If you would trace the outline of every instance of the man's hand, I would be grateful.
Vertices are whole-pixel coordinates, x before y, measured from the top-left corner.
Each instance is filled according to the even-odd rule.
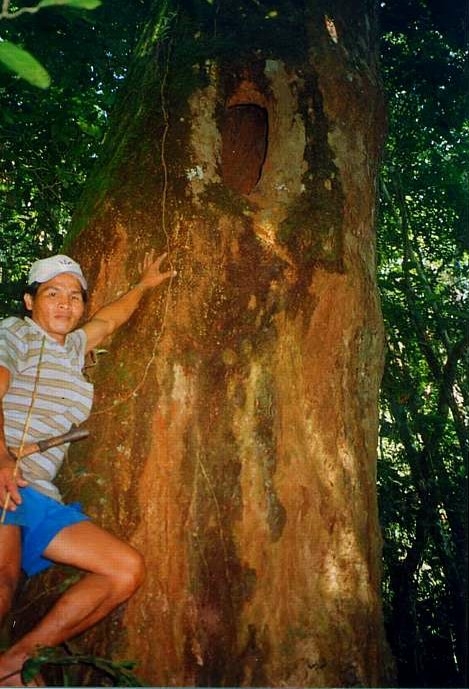
[[[172,270],[161,272],[160,267],[168,254],[164,253],[155,260],[153,251],[150,251],[145,257],[140,278],[137,284],[126,293],[114,301],[101,308],[83,327],[87,337],[86,351],[88,352],[99,344],[128,320],[135,311],[146,291],[156,287],[169,278],[176,276],[176,271]]]
[[[15,474],[15,461],[6,448],[0,449],[0,506],[2,509],[7,500],[7,495],[10,495],[7,509],[12,511],[16,510],[17,506],[22,502],[18,488],[28,486],[27,482],[22,477],[20,470],[17,468]]]
[[[163,272],[160,269],[162,264],[167,257],[167,253],[163,253],[155,261],[154,256],[154,252],[153,250],[145,255],[140,279],[136,286],[143,289],[152,288],[156,287],[169,278],[173,277],[177,274],[173,269]]]

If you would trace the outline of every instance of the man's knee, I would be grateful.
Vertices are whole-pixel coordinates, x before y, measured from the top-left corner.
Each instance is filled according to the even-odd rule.
[[[145,566],[143,556],[136,550],[130,547],[125,556],[121,560],[119,566],[119,571],[112,572],[112,577],[115,594],[121,603],[131,597],[143,583],[145,576]]]

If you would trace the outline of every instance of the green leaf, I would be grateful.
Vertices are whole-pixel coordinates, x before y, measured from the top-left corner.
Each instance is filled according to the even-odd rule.
[[[65,5],[73,7],[78,9],[93,10],[101,5],[101,0],[40,0],[37,6],[38,8],[42,8],[50,6]]]
[[[22,679],[26,686],[31,683],[40,672],[44,659],[40,658],[30,658],[26,660],[23,666],[21,674]]]
[[[49,74],[41,64],[30,53],[9,41],[2,41],[0,44],[0,61],[10,70],[33,85],[40,88],[45,89],[49,87],[51,82]]]
[[[86,134],[90,136],[98,139],[102,137],[102,132],[101,128],[97,125],[89,123],[84,120],[80,118],[77,123],[81,130]]]
[[[0,44],[0,60],[6,67],[31,84],[41,89],[45,89],[49,88],[51,80],[49,74],[40,63],[26,50],[8,41],[2,41]]]

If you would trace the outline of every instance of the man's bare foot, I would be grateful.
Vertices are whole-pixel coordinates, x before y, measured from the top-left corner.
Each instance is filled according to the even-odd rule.
[[[0,687],[21,687],[25,686],[22,680],[21,676],[21,672],[16,670],[10,673],[0,676]]]
[[[0,687],[23,687],[27,686],[32,687],[36,687],[45,686],[43,681],[39,674],[29,683],[25,684],[22,679],[21,672],[23,664],[26,658],[22,657],[18,658],[15,654],[10,653],[10,651],[7,651],[0,656]]]
[[[0,677],[0,687],[15,687],[19,688],[24,687],[44,687],[46,686],[40,674],[36,675],[29,683],[25,684],[22,679],[21,671],[14,671],[13,673]]]
[[[22,669],[27,657],[24,653],[18,653],[18,649],[14,646],[0,655],[0,687],[42,687],[47,686],[39,673],[31,680],[26,685],[23,681],[22,676]]]

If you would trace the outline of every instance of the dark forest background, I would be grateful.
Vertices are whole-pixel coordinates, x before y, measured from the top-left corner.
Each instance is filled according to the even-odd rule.
[[[396,660],[400,687],[467,687],[467,469],[469,449],[469,386],[468,382],[469,346],[469,133],[468,8],[462,0],[383,0],[380,4],[381,64],[388,109],[388,133],[380,180],[380,206],[378,228],[379,280],[387,337],[387,357],[382,389],[378,473],[381,522],[384,540],[383,595],[388,638]],[[51,76],[51,86],[41,89],[0,65],[0,317],[16,313],[28,266],[33,259],[59,251],[76,204],[104,137],[110,112],[151,1],[108,0],[89,12],[86,0],[61,7],[47,7],[36,13],[0,18],[0,41],[11,41],[33,54]],[[275,1],[263,4],[271,11]],[[19,9],[10,2],[9,13]]]

